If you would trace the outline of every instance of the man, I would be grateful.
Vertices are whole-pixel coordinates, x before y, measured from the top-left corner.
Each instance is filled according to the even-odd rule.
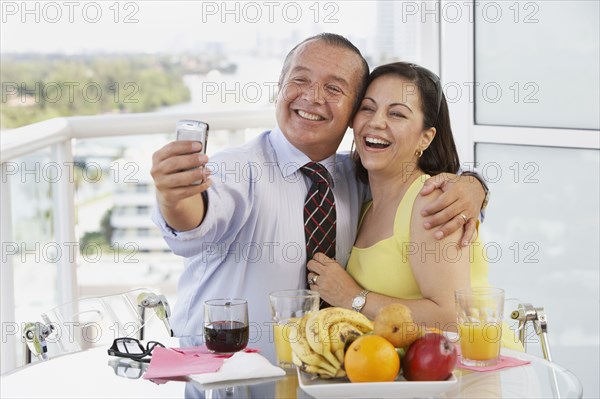
[[[369,67],[358,49],[343,37],[331,34],[322,34],[305,40],[293,49],[286,58],[279,81],[280,89],[276,104],[277,127],[240,147],[228,149],[214,156],[210,164],[206,156],[190,153],[200,150],[190,142],[172,142],[154,153],[152,173],[157,189],[158,211],[154,217],[173,252],[186,258],[186,267],[178,287],[178,299],[172,320],[173,329],[184,345],[192,345],[201,342],[204,301],[209,298],[240,297],[248,300],[252,334],[263,334],[271,329],[268,293],[277,289],[305,288],[307,259],[303,213],[305,198],[312,182],[300,169],[311,160],[324,165],[332,178],[337,218],[336,259],[345,266],[355,237],[360,207],[367,197],[367,188],[355,178],[352,162],[348,154],[336,154],[350,120],[363,95]],[[463,226],[467,218],[460,215],[477,216],[484,194],[478,182],[464,178],[454,185],[433,210],[432,227],[445,223],[446,232]],[[205,182],[196,186],[190,184],[200,179]],[[460,198],[476,198],[468,204]],[[444,217],[445,212],[453,213],[451,217]],[[209,178],[208,168],[214,177]]]

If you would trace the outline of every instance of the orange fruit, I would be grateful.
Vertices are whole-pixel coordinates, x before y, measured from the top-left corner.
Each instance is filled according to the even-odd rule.
[[[351,382],[379,382],[394,381],[400,369],[400,359],[393,344],[383,337],[376,335],[362,335],[351,344],[345,354],[344,363],[345,370],[348,377]]]

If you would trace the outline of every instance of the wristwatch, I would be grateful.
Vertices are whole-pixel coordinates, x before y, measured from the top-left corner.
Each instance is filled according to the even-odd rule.
[[[367,294],[371,291],[366,290],[362,290],[357,296],[353,298],[352,305],[353,310],[359,312],[362,310],[366,303],[366,298]]]

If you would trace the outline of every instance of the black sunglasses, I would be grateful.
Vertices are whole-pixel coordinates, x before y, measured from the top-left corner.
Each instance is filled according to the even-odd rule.
[[[164,345],[156,341],[149,341],[145,348],[140,341],[134,338],[125,337],[123,338],[118,338],[114,340],[112,346],[107,351],[109,355],[127,358],[142,362],[148,362],[151,360],[146,358],[146,357],[151,355],[155,347],[159,346],[164,348]]]
[[[434,73],[427,69],[421,66],[410,63],[410,67],[418,71],[430,79],[434,84],[436,89],[437,101],[437,109],[436,116],[435,120],[436,120],[440,110],[443,94],[440,78]]]

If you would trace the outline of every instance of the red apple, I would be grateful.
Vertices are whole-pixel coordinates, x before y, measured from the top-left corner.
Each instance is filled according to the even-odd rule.
[[[406,379],[412,381],[436,381],[445,380],[449,378],[457,362],[457,350],[454,344],[448,340],[445,336],[435,333],[427,333],[422,337],[413,342],[407,351],[402,363],[403,374]]]

